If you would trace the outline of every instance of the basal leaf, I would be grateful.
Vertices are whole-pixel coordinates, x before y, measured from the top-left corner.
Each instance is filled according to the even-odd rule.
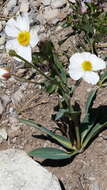
[[[97,123],[92,129],[90,132],[87,136],[85,140],[82,145],[82,148],[85,148],[88,144],[95,136],[99,134],[100,131],[107,127],[107,122],[106,122],[103,124]]]
[[[43,132],[44,132],[49,135],[54,139],[57,141],[66,148],[71,149],[72,149],[72,145],[70,140],[65,137],[58,135],[52,132],[43,126],[39,124],[36,123],[32,120],[18,119],[19,121],[30,126],[38,129],[42,131]]]
[[[85,113],[86,115],[89,111],[91,107],[96,96],[97,90],[96,88],[95,90],[93,90],[89,93],[85,106]]]
[[[60,61],[59,62],[58,56],[54,53],[53,52],[54,65],[58,71],[60,75],[63,82],[66,83],[67,77],[66,78],[67,75],[64,69],[64,67]]]
[[[67,113],[68,113],[69,110],[67,109],[58,109],[60,110],[56,113],[55,120],[58,120],[62,117]]]
[[[34,150],[29,153],[30,156],[35,156],[47,159],[57,159],[55,160],[60,159],[66,159],[71,157],[73,152],[66,152],[62,150],[54,148],[48,147],[44,147],[46,148],[39,148]]]
[[[80,129],[81,136],[81,144],[82,144],[85,138],[88,134],[92,128],[94,124],[95,121],[94,120],[91,122],[88,121],[90,116],[88,115],[90,114],[87,114],[84,120],[85,121],[81,123],[81,131]],[[95,119],[96,121],[96,118]]]

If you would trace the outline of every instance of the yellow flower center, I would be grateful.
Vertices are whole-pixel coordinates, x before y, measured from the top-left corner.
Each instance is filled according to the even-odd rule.
[[[92,63],[89,61],[84,61],[82,64],[82,69],[85,71],[91,71],[92,69]]]
[[[21,44],[22,46],[26,46],[29,45],[30,41],[30,33],[26,31],[21,31],[18,35],[17,39],[20,45]]]

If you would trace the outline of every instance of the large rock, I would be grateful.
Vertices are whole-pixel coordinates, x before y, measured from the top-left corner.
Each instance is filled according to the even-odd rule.
[[[11,149],[7,149],[9,150],[1,151],[0,152],[0,190],[61,190],[58,180],[53,174],[49,172],[39,164],[31,159],[25,152],[19,150]]]

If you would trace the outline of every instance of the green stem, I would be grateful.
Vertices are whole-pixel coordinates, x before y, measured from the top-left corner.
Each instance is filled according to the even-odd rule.
[[[47,79],[49,80],[53,80],[49,77],[42,71],[35,65],[31,62],[28,61],[22,57],[16,54],[15,55],[16,57],[20,59],[26,63],[30,65],[34,68],[42,75]]]
[[[79,127],[81,126],[79,126],[77,121],[73,122],[75,123],[75,131],[77,143],[77,149],[80,149],[81,147],[81,143],[80,132]]]

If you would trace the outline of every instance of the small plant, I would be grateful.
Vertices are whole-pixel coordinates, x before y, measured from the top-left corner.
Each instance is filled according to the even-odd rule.
[[[97,43],[103,39],[107,32],[107,26],[106,28],[107,20],[107,12],[104,12],[104,11],[101,5],[101,1],[97,0],[96,1],[90,0],[76,0],[76,3],[71,3],[71,7],[73,11],[72,15],[69,15],[63,25],[63,27],[67,27],[70,26],[73,28],[74,32],[69,35],[65,40],[73,34],[76,34],[80,36],[80,47],[81,47],[87,51],[91,51],[91,52],[96,54],[97,52],[96,47],[96,43]],[[82,38],[81,36],[82,33]],[[60,43],[61,45],[61,42]]]
[[[99,88],[106,86],[107,72],[106,70],[102,76],[99,70],[105,69],[106,65],[104,61],[100,58],[94,54],[88,52],[76,53],[71,56],[69,65],[68,72],[64,66],[54,48],[54,46],[51,41],[47,41],[39,44],[39,52],[34,52],[31,57],[31,46],[30,48],[31,33],[26,29],[20,28],[20,32],[15,36],[15,40],[18,44],[18,46],[11,46],[11,41],[8,42],[8,49],[13,49],[9,51],[10,55],[25,62],[28,66],[35,68],[37,72],[44,76],[44,80],[41,84],[42,88],[46,90],[50,94],[57,93],[58,99],[57,111],[53,117],[54,121],[58,123],[60,122],[62,125],[61,131],[63,132],[63,135],[56,134],[49,130],[45,127],[31,120],[27,120],[18,118],[19,121],[30,126],[38,129],[50,136],[60,144],[66,150],[47,147],[43,148],[39,148],[29,153],[32,156],[37,156],[48,159],[66,159],[84,151],[86,148],[99,133],[102,130],[107,126],[107,121],[101,108],[93,109],[93,102],[95,99]],[[73,104],[71,99],[75,90],[79,85],[82,79],[91,84],[96,86],[89,94],[85,104],[84,111],[84,117],[81,117],[83,113],[79,106],[77,102]],[[12,28],[11,23],[14,23],[14,27],[18,29],[19,22],[25,24],[27,19],[27,27],[29,28],[28,16],[23,15],[14,20],[8,21],[6,31],[8,35]],[[88,25],[88,29],[84,29],[87,35],[86,38],[93,39],[93,32],[95,25],[91,27]],[[91,9],[93,10],[93,14],[95,14],[96,6],[94,9],[94,5],[90,6],[87,2],[88,9],[90,14]],[[38,40],[38,36],[36,32],[35,39],[33,39],[31,44],[37,44]],[[70,77],[76,81],[74,86],[68,82]],[[77,13],[77,23],[80,22],[79,26],[83,22],[83,18],[79,19]],[[28,47],[30,49],[27,57],[26,51]],[[47,68],[47,73],[44,72],[43,66]],[[20,53],[19,49],[19,44],[23,51]],[[78,23],[75,29],[78,33]],[[79,31],[83,30],[82,25]],[[67,130],[69,135],[66,134],[66,128]]]
[[[107,78],[106,71],[101,77],[100,81],[97,72],[90,71],[89,67],[91,68],[90,64],[95,64],[95,70],[104,69],[105,67],[105,62],[96,56],[92,54],[86,52],[82,53],[86,56],[82,63],[87,70],[83,71],[83,69],[80,70],[83,74],[83,79],[90,83],[94,84],[98,84],[95,89],[90,92],[85,105],[84,112],[84,117],[85,118],[81,119],[82,111],[76,101],[75,104],[72,104],[71,98],[75,90],[78,86],[80,82],[80,72],[79,68],[80,68],[81,58],[82,54],[78,54],[78,58],[75,59],[76,53],[70,58],[71,64],[69,67],[69,72],[71,77],[76,76],[77,81],[74,86],[72,85],[70,86],[68,82],[69,76],[63,66],[58,60],[57,55],[53,51],[53,47],[48,49],[52,51],[48,52],[48,62],[51,58],[51,63],[49,72],[50,74],[48,79],[44,81],[44,85],[42,84],[45,88],[49,94],[56,92],[59,98],[59,102],[57,112],[54,116],[54,120],[58,123],[62,123],[62,132],[64,132],[64,136],[59,135],[49,130],[43,126],[33,121],[29,120],[19,119],[19,121],[32,127],[36,128],[49,135],[61,145],[61,147],[65,148],[65,152],[63,149],[50,148],[52,147],[39,148],[29,153],[29,155],[33,156],[37,156],[48,159],[66,159],[84,151],[85,149],[97,134],[107,126],[107,121],[103,117],[99,117],[101,113],[99,112],[102,110],[92,108],[94,100],[100,87],[104,85]],[[71,65],[73,60],[75,64],[74,68],[75,72],[73,71]],[[68,132],[69,136],[67,136],[66,132],[63,127],[65,125]],[[86,68],[84,65],[86,62]],[[80,63],[78,62],[80,58]],[[98,66],[99,64],[99,68],[96,68]],[[91,77],[91,72],[93,73]]]

